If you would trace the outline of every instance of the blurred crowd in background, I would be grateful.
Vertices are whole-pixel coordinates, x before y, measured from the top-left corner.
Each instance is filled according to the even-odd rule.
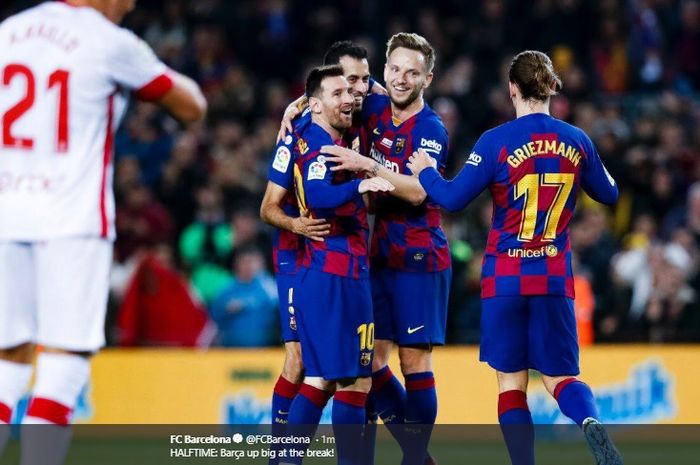
[[[428,103],[440,114],[450,134],[450,175],[460,169],[479,133],[514,118],[506,83],[506,70],[515,52],[533,48],[549,53],[565,87],[552,101],[552,115],[581,127],[592,137],[606,166],[621,188],[621,199],[615,208],[603,207],[582,196],[570,231],[575,260],[576,306],[580,342],[700,342],[700,0],[441,0],[428,3],[417,0],[140,0],[124,24],[146,40],[165,63],[200,82],[211,108],[205,123],[184,129],[151,104],[134,101],[116,137],[115,182],[118,227],[107,333],[111,345],[262,346],[279,344],[276,288],[271,270],[271,229],[259,221],[258,212],[280,119],[287,103],[302,94],[306,71],[320,63],[326,48],[336,40],[351,39],[369,49],[372,76],[383,84],[384,42],[397,31],[413,31],[425,36],[438,51],[434,82],[426,94]],[[447,343],[478,343],[480,310],[479,290],[480,264],[492,213],[487,193],[461,213],[443,218],[452,249],[453,274]],[[9,0],[0,4],[0,19],[32,3],[25,0]]]

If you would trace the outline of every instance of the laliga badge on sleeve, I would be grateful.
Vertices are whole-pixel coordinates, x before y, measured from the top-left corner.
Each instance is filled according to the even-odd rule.
[[[313,162],[309,167],[308,175],[307,176],[307,180],[320,180],[324,179],[327,169],[325,163]]]
[[[277,151],[272,165],[274,169],[280,172],[284,173],[287,171],[291,158],[291,154],[289,149],[284,146],[280,146]]]

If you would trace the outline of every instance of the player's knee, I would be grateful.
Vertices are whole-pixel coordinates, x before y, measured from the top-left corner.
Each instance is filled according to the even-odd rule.
[[[337,389],[367,393],[371,390],[372,380],[370,377],[362,377],[364,378],[349,379],[345,379],[337,381]]]
[[[10,348],[0,349],[0,359],[16,363],[28,364],[32,363],[35,353],[36,344],[28,342]]]
[[[499,389],[499,393],[515,390],[527,392],[528,380],[528,373],[527,369],[522,371],[513,373],[497,372],[497,377]]]
[[[289,364],[285,363],[282,373],[283,377],[294,384],[300,384],[303,380],[303,366],[300,364]]]
[[[300,383],[303,379],[303,365],[299,343],[287,343],[285,347],[286,353],[282,376],[283,375],[287,380],[296,384]]]
[[[558,376],[554,377],[542,375],[542,380],[546,390],[550,395],[554,396],[555,391],[558,384],[563,381],[572,378],[577,378],[574,376]]]
[[[383,358],[385,357],[376,357],[376,355],[373,359],[372,366],[372,371],[375,372],[380,370],[386,366],[388,365],[388,358],[390,357]]]
[[[372,381],[371,377],[366,377],[364,378],[358,378],[355,382],[354,386],[354,390],[365,393],[369,393],[370,389],[371,389]]]
[[[293,363],[301,364],[302,359],[301,352],[301,346],[299,342],[289,342],[285,344],[285,350],[287,359],[293,361]]]
[[[425,372],[432,370],[431,357],[431,351],[429,346],[423,347],[400,347],[399,354],[401,370],[404,375],[408,374]]]
[[[375,341],[373,358],[372,367],[372,371],[375,372],[383,368],[388,365],[390,356],[391,350],[393,346],[393,342],[389,340],[383,340],[377,339]]]

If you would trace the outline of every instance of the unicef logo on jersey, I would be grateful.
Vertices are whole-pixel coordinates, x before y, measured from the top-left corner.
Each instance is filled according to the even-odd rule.
[[[675,385],[672,376],[666,369],[662,361],[658,359],[652,358],[633,367],[627,380],[619,383],[593,388],[601,422],[611,424],[646,424],[673,419],[677,411],[677,407],[673,400]],[[570,420],[561,413],[556,403],[548,393],[539,392],[529,396],[528,401],[534,423],[539,424],[571,424]]]
[[[558,249],[554,244],[550,244],[539,248],[532,249],[516,248],[511,248],[507,249],[507,255],[512,258],[541,258],[545,257],[552,258],[556,257],[559,253]]]

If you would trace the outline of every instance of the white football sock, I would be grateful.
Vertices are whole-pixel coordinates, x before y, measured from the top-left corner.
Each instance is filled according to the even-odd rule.
[[[17,403],[25,393],[32,374],[32,365],[12,362],[0,359],[0,404],[11,411],[14,409]],[[0,415],[0,423],[10,423],[5,421]]]
[[[6,360],[0,360],[0,457],[5,450],[5,446],[10,438],[10,427],[7,426],[12,418],[12,412],[15,408],[18,402],[27,390],[27,386],[32,375],[32,368],[31,364],[10,362]]]
[[[24,364],[6,361],[0,359],[0,456],[3,453],[10,435],[10,428],[5,425],[10,423],[12,412],[15,408],[17,403],[25,393],[32,374],[32,368],[31,364]]]
[[[69,417],[80,393],[89,378],[91,364],[87,358],[70,354],[43,353],[38,356],[36,381],[32,393],[32,397],[27,414],[23,422],[21,441],[21,465],[62,465],[67,453],[72,431],[68,424]]]
[[[56,409],[62,407],[71,411],[75,405],[78,397],[89,377],[90,371],[90,363],[87,358],[73,354],[41,353],[37,359],[36,380],[32,393],[32,399],[27,416],[24,423],[35,423],[37,419],[41,423],[53,423],[60,424],[64,422],[55,421]],[[39,403],[44,405],[36,405],[35,402]]]

